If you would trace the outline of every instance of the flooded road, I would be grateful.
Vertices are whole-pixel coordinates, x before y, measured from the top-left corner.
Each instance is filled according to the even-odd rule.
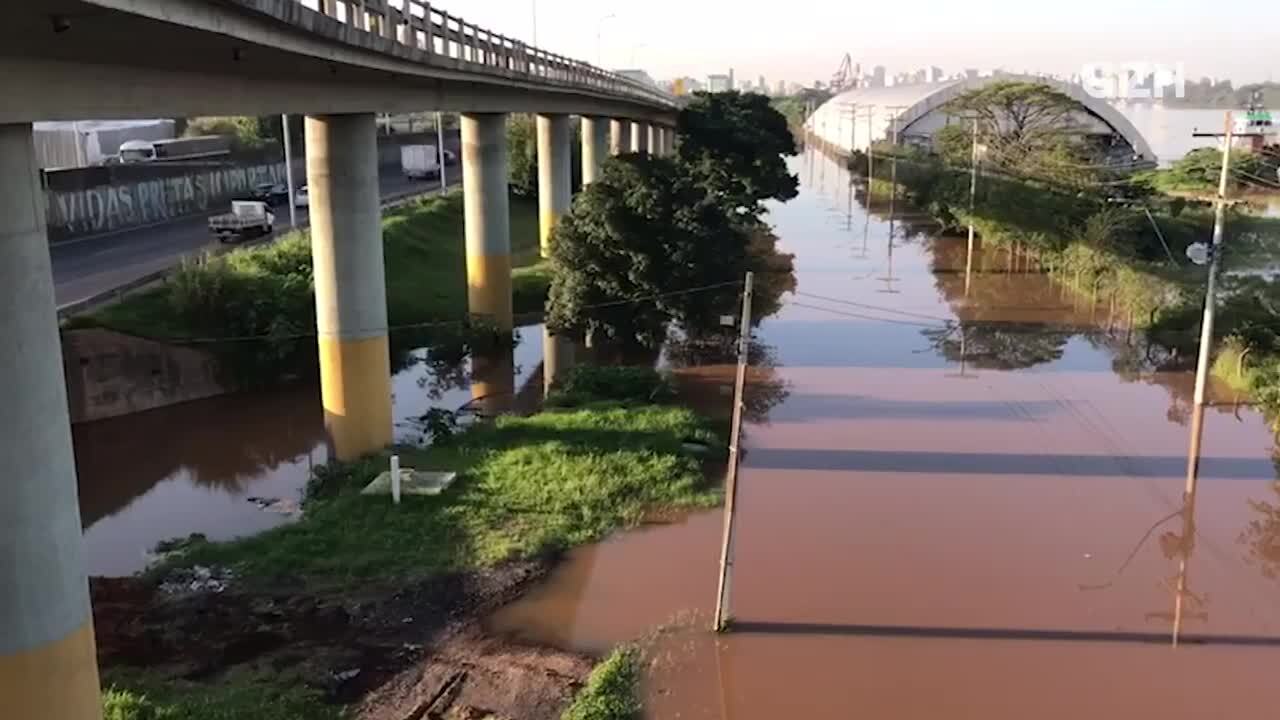
[[[89,572],[96,576],[129,575],[145,567],[157,542],[201,532],[213,541],[256,533],[289,521],[291,516],[262,508],[250,498],[284,501],[284,509],[296,508],[312,466],[324,464],[329,458],[318,385],[220,397],[72,427]],[[435,406],[454,411],[473,400],[472,380],[484,383],[483,394],[494,398],[517,388],[541,392],[542,331],[540,325],[522,328],[511,362],[474,363],[466,357],[436,357],[428,347],[411,351],[413,361],[393,376],[393,410],[398,441],[417,441],[422,431],[413,421]]]
[[[1206,418],[1200,481],[1192,503],[1183,503],[1193,380],[1189,373],[1160,371],[1126,319],[1074,298],[1007,253],[979,252],[966,298],[964,241],[916,233],[877,204],[869,217],[847,193],[847,172],[822,156],[806,155],[793,163],[803,185],[800,197],[770,212],[784,251],[796,253],[797,289],[755,335],[775,367],[755,370],[769,397],[748,425],[742,466],[731,609],[735,631],[718,638],[710,633],[722,518],[714,512],[621,535],[594,547],[575,550],[544,586],[492,618],[492,628],[523,638],[592,652],[650,636],[645,698],[649,717],[754,720],[785,718],[1271,718],[1272,665],[1280,655],[1280,496],[1268,424],[1219,387]]]

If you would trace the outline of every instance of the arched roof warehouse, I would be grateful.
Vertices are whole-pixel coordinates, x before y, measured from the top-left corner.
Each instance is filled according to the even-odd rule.
[[[940,109],[948,102],[966,92],[999,82],[1033,82],[1051,87],[1079,102],[1087,110],[1086,124],[1092,122],[1096,133],[1110,133],[1124,139],[1138,158],[1155,163],[1157,159],[1148,142],[1126,117],[1107,102],[1089,95],[1082,86],[1036,76],[1001,75],[987,77],[876,88],[859,88],[836,95],[815,111],[805,123],[809,132],[844,150],[865,150],[869,143],[891,139],[895,115],[900,138],[926,140],[939,128],[959,120]]]

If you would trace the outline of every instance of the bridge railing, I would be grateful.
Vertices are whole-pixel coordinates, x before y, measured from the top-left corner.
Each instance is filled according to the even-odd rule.
[[[601,69],[592,65],[535,47],[475,25],[421,0],[294,0],[300,4],[354,27],[427,53],[474,66],[476,70],[509,77],[523,77],[569,86],[583,87],[669,107],[675,107],[674,96],[648,84]]]

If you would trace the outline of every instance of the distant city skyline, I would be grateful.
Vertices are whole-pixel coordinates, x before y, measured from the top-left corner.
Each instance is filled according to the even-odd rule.
[[[800,0],[781,6],[754,1],[696,3],[650,0],[639,13],[622,3],[603,2],[589,10],[571,0],[537,0],[538,44],[568,56],[599,63],[607,68],[642,68],[655,78],[702,77],[736,67],[737,77],[812,84],[815,79],[829,80],[847,51],[856,62],[884,65],[891,75],[936,65],[953,74],[967,67],[1071,76],[1087,63],[1142,61],[1185,65],[1188,78],[1229,78],[1238,84],[1280,79],[1280,55],[1275,54],[1275,28],[1280,26],[1280,4],[1250,4],[1247,22],[1241,14],[1224,23],[1219,5],[1203,0],[1145,0],[1123,3],[1086,0],[1050,7],[1035,3],[991,0],[977,11],[940,0],[919,0],[907,19],[892,4],[842,5]],[[441,0],[437,5],[474,23],[531,42],[534,2],[521,0]]]

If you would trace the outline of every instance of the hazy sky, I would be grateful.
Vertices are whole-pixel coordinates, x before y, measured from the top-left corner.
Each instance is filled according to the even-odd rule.
[[[793,0],[767,3],[755,0],[652,0],[627,2],[567,0],[437,0],[434,4],[477,24],[526,40],[532,40],[533,8],[536,2],[538,45],[572,57],[597,62],[597,29],[602,39],[600,61],[608,68],[640,66],[659,79],[685,75],[700,77],[734,67],[739,78],[800,81],[829,80],[846,51],[865,65],[884,64],[892,73],[935,64],[950,73],[969,67],[1072,74],[1087,62],[1184,62],[1188,77],[1225,76],[1240,82],[1280,79],[1280,1],[1239,3],[1224,17],[1225,3],[1206,0],[1076,0],[1055,4],[1040,0],[989,0],[973,4],[944,0],[893,2]]]

